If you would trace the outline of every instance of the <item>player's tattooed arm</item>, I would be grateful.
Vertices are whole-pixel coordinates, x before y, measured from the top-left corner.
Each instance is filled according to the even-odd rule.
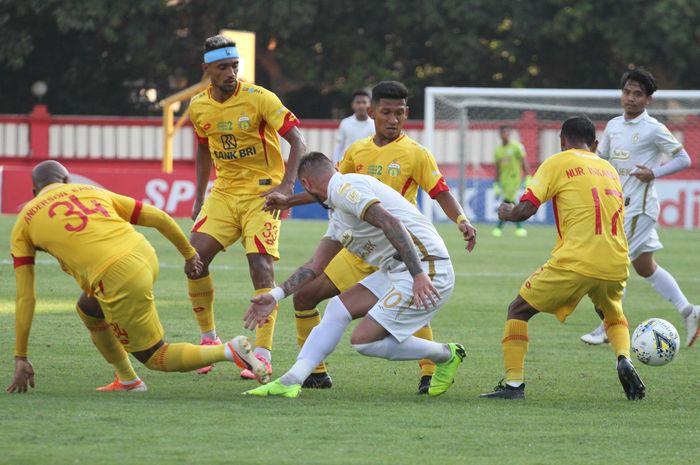
[[[412,277],[423,272],[415,246],[407,230],[400,220],[391,214],[378,203],[375,203],[366,210],[363,220],[376,227],[382,229],[387,238],[397,251],[410,273]]]
[[[320,242],[313,256],[303,265],[296,270],[281,286],[284,291],[286,296],[290,295],[307,283],[311,281],[321,274],[331,260],[342,248],[340,242],[324,237]]]
[[[296,270],[281,286],[285,293],[285,297],[293,294],[298,289],[318,276],[317,272],[311,268],[307,268],[311,261],[304,265],[303,265]]]

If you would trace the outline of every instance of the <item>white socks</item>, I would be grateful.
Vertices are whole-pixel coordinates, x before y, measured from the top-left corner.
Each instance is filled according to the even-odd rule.
[[[674,305],[680,313],[689,306],[689,302],[682,292],[673,276],[664,269],[657,265],[656,271],[650,276],[645,278],[659,294]]]
[[[353,347],[360,353],[367,356],[381,358],[398,361],[409,360],[429,359],[437,363],[442,363],[449,360],[452,354],[449,348],[446,344],[442,344],[411,336],[400,343],[392,336],[388,336],[381,340],[363,344],[354,344]]]
[[[320,323],[311,331],[298,356],[296,362],[289,371],[280,378],[280,382],[285,385],[302,384],[315,368],[330,355],[338,344],[346,328],[353,319],[340,299],[336,295],[328,303]]]
[[[217,339],[217,335],[216,328],[212,330],[207,332],[202,332],[200,336],[201,340],[207,339],[207,338],[213,341]]]

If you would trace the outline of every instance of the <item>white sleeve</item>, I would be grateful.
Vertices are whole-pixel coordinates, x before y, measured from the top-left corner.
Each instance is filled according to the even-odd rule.
[[[610,144],[608,132],[608,127],[607,124],[601,139],[598,146],[597,151],[598,156],[604,159],[609,160],[610,156],[609,149],[610,151]]]
[[[363,182],[346,183],[340,185],[333,197],[333,207],[339,210],[354,216],[363,221],[367,209],[372,205],[381,202],[371,188],[370,184]]]
[[[654,142],[659,151],[674,157],[683,149],[682,145],[668,129],[665,125],[659,124],[655,132]]]
[[[691,160],[687,152],[681,146],[681,150],[668,162],[663,165],[657,167],[652,170],[655,178],[663,177],[683,170],[687,168],[691,165]]]

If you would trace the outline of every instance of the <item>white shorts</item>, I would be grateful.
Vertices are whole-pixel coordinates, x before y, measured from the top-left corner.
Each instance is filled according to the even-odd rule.
[[[629,258],[633,261],[642,254],[648,252],[654,252],[663,248],[655,228],[657,222],[651,217],[645,214],[641,214],[633,217],[626,217],[624,223],[624,228],[628,243],[629,250],[628,252]]]
[[[399,270],[389,272],[380,269],[359,282],[378,298],[377,303],[369,310],[368,315],[390,333],[393,337],[402,342],[421,328],[427,325],[449,299],[453,291],[455,278],[454,273],[450,260],[438,260],[430,262],[422,262],[423,268],[431,278],[433,284],[441,296],[436,306],[427,310],[415,306],[413,302],[413,278],[403,265]]]

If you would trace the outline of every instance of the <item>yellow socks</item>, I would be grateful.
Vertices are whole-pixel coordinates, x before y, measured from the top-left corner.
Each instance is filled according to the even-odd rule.
[[[93,317],[84,313],[80,306],[76,305],[77,312],[80,317],[89,331],[93,343],[106,361],[112,365],[120,382],[126,382],[139,379],[130,361],[127,353],[115,336],[109,324],[106,320]]]
[[[174,371],[185,372],[190,371],[222,361],[227,360],[225,352],[226,344],[219,345],[203,346],[195,345],[187,343],[166,343],[158,349],[145,364],[150,369],[169,372]]]
[[[622,355],[628,358],[630,357],[630,338],[627,319],[623,316],[621,318],[614,320],[604,320],[605,328],[608,339],[617,357]]]
[[[419,365],[421,370],[421,376],[432,376],[435,371],[435,363],[431,360],[427,359],[423,359],[419,361]],[[433,341],[433,334],[431,326],[425,326],[416,332],[415,331],[414,336],[429,341]]]
[[[278,311],[278,307],[276,306],[272,313],[268,317],[268,321],[261,327],[256,328],[255,347],[258,348],[262,348],[268,351],[272,350],[275,322]],[[267,293],[272,289],[270,288],[261,288],[255,290],[254,295],[259,295]]]
[[[200,328],[201,333],[206,333],[215,330],[213,310],[214,294],[213,281],[210,275],[204,277],[197,279],[188,279],[188,291],[193,311],[198,324]]]
[[[506,374],[506,382],[519,383],[524,381],[524,366],[525,358],[528,348],[528,323],[521,320],[509,319],[506,322],[502,344],[504,359],[504,363]]]
[[[300,348],[303,346],[310,333],[316,325],[317,326],[320,322],[320,316],[318,308],[307,310],[295,310],[295,321],[297,333],[297,343]],[[327,370],[324,361],[313,370],[313,373],[325,373]]]

